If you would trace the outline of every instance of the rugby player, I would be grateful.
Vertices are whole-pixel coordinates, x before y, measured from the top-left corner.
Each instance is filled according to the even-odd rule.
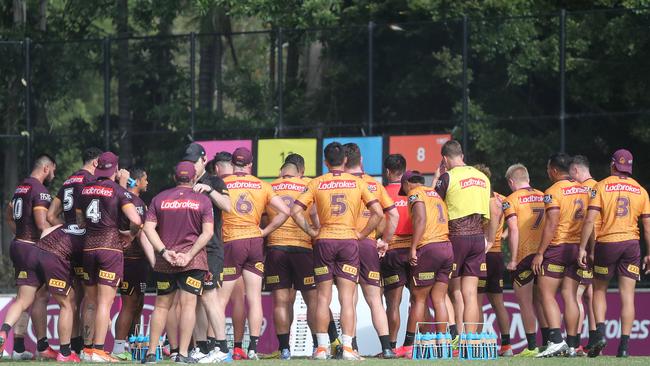
[[[449,319],[446,302],[448,284],[451,274],[454,259],[452,246],[448,237],[448,222],[446,205],[434,188],[424,187],[425,179],[418,171],[406,171],[401,178],[401,188],[399,192],[400,196],[407,196],[413,233],[409,250],[409,262],[411,266],[409,272],[411,293],[413,298],[409,313],[406,335],[403,348],[408,353],[412,354],[417,323],[424,321],[424,315],[428,310],[427,301],[430,297],[435,313],[435,322],[447,323]],[[439,325],[437,331],[444,332],[449,330]]]
[[[204,280],[208,274],[209,269],[205,247],[213,235],[213,218],[212,203],[206,195],[192,191],[196,176],[194,165],[186,160],[176,164],[175,172],[176,187],[164,191],[155,196],[150,205],[147,213],[144,230],[156,254],[156,262],[154,268],[154,276],[157,288],[157,296],[151,322],[149,350],[144,363],[156,363],[156,351],[168,314],[176,293],[179,289],[180,328],[178,353],[173,361],[177,363],[197,363],[189,354],[188,349],[195,324],[197,299],[202,293]]]
[[[379,337],[382,349],[381,358],[396,358],[391,346],[386,311],[383,305],[381,292],[380,253],[382,257],[387,249],[387,243],[391,241],[399,218],[395,205],[383,186],[372,177],[364,173],[362,167],[363,159],[358,145],[354,143],[348,143],[344,145],[346,158],[345,172],[353,175],[365,182],[382,207],[385,219],[382,230],[379,240],[375,231],[371,232],[369,236],[359,241],[359,255],[360,265],[359,280],[364,297],[371,311],[373,325]],[[361,212],[356,222],[357,231],[361,231],[365,227],[370,216],[370,211],[366,209]],[[358,295],[354,297],[356,303]]]
[[[541,241],[542,232],[544,225],[544,194],[530,186],[530,180],[527,168],[521,164],[514,164],[507,168],[505,177],[512,193],[502,201],[503,212],[508,229],[508,243],[511,255],[511,259],[507,266],[513,280],[513,288],[519,305],[528,347],[517,355],[521,357],[534,357],[538,352],[536,337],[538,319],[546,342],[548,327],[541,306],[541,302],[538,290],[534,283],[535,277],[532,271],[532,261]]]
[[[451,297],[456,317],[456,324],[470,323],[465,328],[465,332],[474,332],[477,328],[475,324],[479,322],[481,315],[477,295],[478,282],[480,277],[484,277],[486,272],[485,254],[486,248],[494,244],[486,241],[483,229],[483,222],[490,219],[490,206],[491,188],[489,179],[482,173],[473,167],[465,165],[461,144],[455,140],[449,140],[442,146],[441,153],[444,165],[447,171],[439,177],[436,183],[436,191],[444,200],[447,205],[449,217],[449,236],[454,252],[454,263],[452,277],[450,283]]]
[[[541,243],[532,262],[533,272],[537,275],[544,313],[549,326],[549,342],[546,349],[535,357],[550,357],[566,353],[570,357],[576,357],[580,339],[577,334],[579,313],[576,294],[580,279],[577,262],[582,227],[590,194],[588,188],[577,182],[570,179],[569,172],[571,158],[562,152],[550,156],[547,166],[547,174],[554,184],[545,191],[544,201],[545,205],[545,220]],[[562,315],[555,297],[560,288],[565,307],[563,314],[567,335],[566,342],[563,338],[560,329]]]
[[[84,359],[94,362],[113,362],[117,360],[104,350],[104,343],[110,323],[110,309],[114,300],[119,284],[123,277],[124,264],[122,242],[119,235],[137,235],[143,222],[132,201],[133,196],[115,181],[118,173],[118,157],[111,152],[103,152],[98,159],[98,164],[95,170],[96,181],[85,184],[80,194],[78,210],[78,222],[84,222],[85,230],[83,256],[85,301],[89,304],[95,304],[94,319],[84,318],[95,326],[92,332],[89,322],[84,322],[84,338],[88,338],[89,334],[93,334],[92,348],[84,347]],[[119,227],[122,216],[126,216],[130,223],[129,232],[122,232]],[[120,171],[120,180],[128,179],[128,172]],[[86,311],[92,310],[86,304]]]
[[[203,290],[197,310],[196,328],[194,334],[194,340],[197,346],[190,356],[196,360],[205,363],[209,363],[227,360],[229,351],[225,331],[225,308],[218,299],[216,289],[221,286],[221,279],[223,267],[223,244],[221,235],[222,221],[221,211],[229,212],[231,210],[228,192],[224,182],[221,178],[206,173],[205,167],[207,162],[204,149],[199,143],[191,143],[186,148],[183,160],[193,163],[198,178],[194,186],[194,191],[208,195],[213,205],[214,217],[214,234],[206,246],[209,271],[203,285]],[[208,327],[213,330],[212,336],[216,335],[214,344],[208,343]]]
[[[24,179],[16,188],[13,198],[7,208],[7,221],[15,236],[10,246],[10,257],[14,265],[16,285],[18,287],[17,302],[20,297],[25,312],[34,301],[31,314],[38,340],[37,347],[37,354],[40,359],[56,359],[57,353],[49,347],[46,336],[46,310],[48,295],[46,288],[39,290],[37,284],[36,274],[26,267],[34,257],[36,251],[35,244],[39,239],[42,232],[51,226],[47,219],[47,212],[52,199],[45,185],[50,183],[55,178],[56,162],[52,157],[46,154],[42,154],[36,158],[30,176]],[[24,345],[24,337],[15,337],[21,349],[17,352],[25,354]],[[19,312],[13,320],[12,327],[21,315]],[[0,341],[0,348],[6,341],[6,334]],[[28,299],[32,299],[29,305],[24,306]],[[22,355],[14,355],[18,358],[23,359]]]
[[[289,342],[290,330],[293,319],[293,307],[296,295],[296,291],[300,291],[307,308],[307,320],[308,324],[315,335],[316,287],[314,277],[312,246],[312,239],[298,227],[293,220],[287,220],[283,225],[268,236],[265,269],[265,289],[272,292],[274,308],[274,325],[279,343],[280,358],[288,361],[291,357]],[[292,163],[284,163],[281,168],[279,178],[270,184],[275,192],[290,208],[297,197],[306,190],[307,183],[301,176],[297,166]],[[272,220],[277,213],[271,208],[267,208],[268,217]]]
[[[153,250],[144,233],[140,232],[135,238],[125,236],[121,237],[124,250],[124,278],[121,283],[120,290],[122,305],[115,324],[115,340],[111,356],[121,360],[131,360],[131,354],[126,348],[127,339],[130,333],[139,322],[144,304],[144,294],[146,289],[149,270],[154,265],[155,261]],[[127,184],[128,191],[132,196],[132,201],[140,218],[144,223],[146,212],[146,205],[139,196],[148,190],[148,177],[146,171],[140,168],[130,169],[130,179]],[[122,217],[120,230],[128,230],[129,222],[126,217]]]
[[[588,342],[584,349],[581,345],[577,350],[579,354],[584,354],[584,351],[588,351],[595,339],[596,327],[593,309],[593,288],[592,284],[593,276],[593,271],[591,267],[584,269],[579,269],[578,273],[581,279],[577,295],[579,310],[580,312],[578,334],[582,334],[581,330],[585,319],[587,315],[589,334]],[[572,179],[588,187],[593,191],[597,181],[591,177],[588,159],[585,156],[577,155],[572,158],[572,162],[570,166],[570,175]],[[594,234],[596,241],[601,222],[599,214],[595,223]],[[583,302],[583,297],[586,304],[586,310]],[[589,252],[594,250],[592,245]]]
[[[234,167],[234,174],[224,178],[227,187],[231,198],[231,211],[223,213],[224,265],[224,271],[222,293],[222,301],[227,300],[232,292],[238,278],[243,277],[247,302],[249,307],[248,318],[250,337],[247,359],[258,359],[257,352],[257,341],[260,335],[263,317],[261,295],[264,268],[263,239],[283,224],[289,216],[289,209],[282,199],[274,193],[271,185],[255,177],[250,174],[253,160],[252,154],[248,149],[241,147],[235,150],[232,155],[232,163]],[[278,213],[264,229],[259,228],[262,215],[269,206]],[[225,308],[226,302],[221,303]]]
[[[327,326],[330,322],[329,307],[331,300],[333,279],[336,278],[341,308],[341,321],[343,350],[342,358],[348,360],[357,360],[361,358],[352,347],[355,317],[354,298],[359,268],[359,255],[358,240],[367,237],[379,224],[383,216],[382,208],[364,182],[352,175],[343,172],[346,160],[344,147],[338,141],[327,145],[324,150],[325,162],[330,172],[309,182],[307,190],[296,201],[291,210],[293,219],[300,228],[316,240],[314,244],[314,267],[318,298],[316,326],[318,347],[314,355],[315,359],[328,359],[330,343]],[[311,204],[316,204],[319,221],[321,226],[319,230],[313,228],[305,217],[304,212]],[[360,233],[356,229],[356,221],[362,209],[362,203],[370,209],[370,217],[367,225]]]
[[[513,356],[512,348],[510,344],[510,323],[509,316],[504,304],[503,295],[503,278],[505,267],[501,246],[502,237],[504,229],[504,218],[502,208],[502,202],[506,197],[496,192],[492,192],[492,196],[490,199],[490,219],[486,226],[485,234],[487,241],[493,243],[487,250],[486,258],[487,271],[485,277],[479,278],[478,297],[478,304],[482,308],[485,294],[487,294],[488,299],[495,313],[497,322],[501,333],[501,347],[498,353],[499,357],[509,357]],[[491,180],[491,171],[487,165],[479,164],[474,166]]]
[[[589,204],[587,215],[582,231],[578,260],[581,268],[588,268],[589,261],[593,261],[594,283],[594,308],[596,323],[596,337],[587,356],[596,357],[607,344],[605,336],[605,318],[607,307],[606,293],[609,281],[616,274],[618,278],[618,287],[621,297],[621,338],[616,357],[628,357],[628,343],[635,316],[635,307],[634,302],[636,281],[640,279],[640,264],[647,274],[650,273],[650,254],[646,255],[641,262],[638,221],[640,217],[643,224],[646,253],[650,253],[650,203],[647,191],[636,181],[632,178],[633,156],[628,150],[620,149],[613,154],[610,167],[610,176],[596,184],[594,195]],[[587,245],[593,236],[595,224],[602,219],[602,225],[599,230],[593,257],[587,251]]]

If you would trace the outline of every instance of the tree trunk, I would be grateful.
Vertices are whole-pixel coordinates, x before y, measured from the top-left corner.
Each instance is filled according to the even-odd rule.
[[[285,76],[286,84],[288,90],[292,90],[297,87],[298,75],[299,70],[300,48],[300,44],[302,36],[301,34],[296,32],[292,32],[290,37],[288,37],[289,43],[288,42],[287,53],[286,72]]]
[[[128,0],[118,0],[117,4],[116,21],[117,31],[119,40],[118,41],[116,60],[116,65],[118,88],[118,106],[119,150],[120,166],[124,167],[132,164],[132,122],[130,117],[129,88],[129,44],[126,38],[129,36],[128,19]]]
[[[211,113],[213,109],[213,100],[215,88],[216,49],[218,49],[217,42],[221,42],[220,36],[210,35],[204,35],[199,37],[199,87],[199,102],[198,107],[200,111],[209,112]],[[209,11],[201,20],[200,33],[214,33],[215,29],[212,25],[213,12]]]
[[[270,46],[269,63],[269,74],[270,90],[273,96],[277,94],[276,88],[276,46],[277,40],[276,33],[276,29],[273,27],[270,33],[270,38],[269,42]]]
[[[47,31],[47,10],[48,0],[40,0],[39,3],[39,30],[43,32]]]

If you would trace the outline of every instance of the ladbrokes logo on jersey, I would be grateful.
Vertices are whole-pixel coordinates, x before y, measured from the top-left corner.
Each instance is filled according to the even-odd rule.
[[[562,192],[564,196],[567,196],[581,194],[588,194],[589,192],[589,187],[577,185],[573,186],[567,187],[562,188]]]
[[[64,181],[63,185],[65,185],[78,184],[83,183],[84,177],[85,176],[71,176],[65,181]]]
[[[304,192],[307,186],[303,185],[289,182],[283,182],[279,183],[272,184],[273,191],[291,191]]]
[[[81,195],[85,195],[100,196],[108,197],[112,197],[113,195],[113,188],[100,186],[91,186],[83,188]]]
[[[161,204],[161,210],[177,210],[182,209],[199,210],[200,206],[199,202],[194,200],[184,199],[186,200],[163,200]]]
[[[459,181],[462,190],[463,189],[472,187],[476,187],[485,188],[488,186],[484,180],[477,178],[472,178],[474,177],[465,179]]]
[[[438,198],[440,197],[435,190],[426,190],[425,192],[428,197],[438,197]]]
[[[406,200],[402,199],[395,201],[395,207],[406,207],[408,206],[408,202]]]
[[[15,191],[15,194],[24,194],[28,193],[31,189],[31,186],[26,185],[24,186],[18,186]]]
[[[228,182],[226,187],[230,190],[231,189],[261,189],[263,185],[259,182],[245,181],[235,181],[233,182]]]
[[[519,204],[542,203],[544,202],[544,196],[539,194],[530,194],[532,195],[520,196],[518,199]]]
[[[620,183],[609,183],[605,185],[605,192],[626,192],[635,194],[639,194],[642,192],[641,191],[640,187],[627,183],[622,183],[618,182]]]
[[[318,188],[320,190],[325,190],[346,189],[350,189],[358,187],[356,181],[352,180],[336,180],[334,181],[320,182]]]

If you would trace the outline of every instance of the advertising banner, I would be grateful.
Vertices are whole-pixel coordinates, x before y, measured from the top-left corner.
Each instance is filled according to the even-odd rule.
[[[389,141],[389,153],[394,154],[398,153],[403,155],[406,159],[407,163],[407,169],[412,170],[416,170],[426,174],[434,174],[441,161],[440,151],[443,144],[447,141],[451,139],[451,135],[446,134],[440,135],[424,135],[402,136],[390,136]]]
[[[209,141],[195,141],[203,146],[206,152],[206,156],[208,160],[212,159],[217,152],[225,151],[231,153],[238,147],[245,147],[252,151],[252,140],[213,140]]]
[[[257,147],[257,175],[260,177],[277,177],[280,169],[287,155],[294,153],[300,154],[305,159],[305,176],[313,177],[317,174],[316,170],[317,158],[316,152],[317,148],[317,139],[259,139]]]
[[[347,137],[325,138],[323,141],[323,149],[330,143],[335,141],[342,144],[351,143],[355,143],[359,146],[363,160],[362,161],[363,168],[366,173],[370,175],[382,175],[383,144],[383,138],[379,136],[373,137]],[[322,172],[324,173],[328,171],[324,163],[322,164]]]

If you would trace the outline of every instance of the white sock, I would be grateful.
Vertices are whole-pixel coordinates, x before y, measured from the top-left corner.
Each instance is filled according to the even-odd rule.
[[[115,339],[112,353],[117,354],[125,352],[125,348],[126,342],[125,340],[116,340]]]
[[[317,337],[318,347],[323,347],[327,348],[330,346],[330,342],[328,333],[317,333],[316,335]]]
[[[341,340],[344,347],[352,348],[352,342],[353,338],[354,337],[343,334],[342,336],[341,334]]]

